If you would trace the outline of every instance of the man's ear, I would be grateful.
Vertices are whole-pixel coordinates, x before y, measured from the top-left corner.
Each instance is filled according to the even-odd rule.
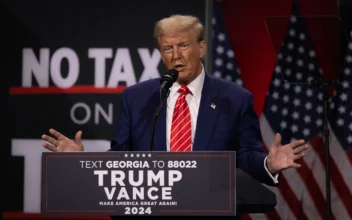
[[[204,40],[200,42],[199,45],[200,55],[200,59],[203,59],[205,57],[207,48],[207,44],[205,40]]]

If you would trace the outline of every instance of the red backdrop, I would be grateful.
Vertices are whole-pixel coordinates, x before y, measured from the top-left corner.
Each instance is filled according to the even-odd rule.
[[[283,36],[285,32],[285,22],[281,22],[275,30],[268,33],[265,23],[265,19],[271,16],[282,16],[287,18],[290,17],[292,0],[245,0],[223,0],[224,6],[224,21],[234,50],[236,55],[238,66],[241,70],[244,83],[246,88],[252,92],[254,96],[254,106],[259,117],[262,110],[271,76],[275,65],[276,57],[276,50],[272,44],[270,35],[274,36],[279,35]],[[336,59],[331,55],[336,53],[338,48],[336,44],[336,33],[331,25],[327,27],[317,23],[317,19],[310,18],[313,16],[338,16],[338,4],[337,0],[310,0],[308,1],[300,1],[300,6],[303,17],[307,17],[307,25],[313,42],[315,46],[316,53],[324,73],[329,76],[335,73],[336,68]]]

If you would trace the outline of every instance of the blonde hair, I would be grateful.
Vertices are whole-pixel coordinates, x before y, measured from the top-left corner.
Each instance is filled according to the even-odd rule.
[[[200,21],[197,17],[189,15],[180,15],[176,14],[178,15],[171,15],[170,17],[164,18],[158,21],[155,26],[154,31],[154,37],[155,43],[157,48],[160,49],[160,37],[176,33],[180,33],[192,30],[195,32],[195,35],[197,42],[202,42],[205,38],[205,32],[203,24]]]

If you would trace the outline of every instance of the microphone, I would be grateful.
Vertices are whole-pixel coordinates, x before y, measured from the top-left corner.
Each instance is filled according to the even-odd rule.
[[[178,72],[176,69],[171,69],[167,71],[167,72],[160,80],[161,87],[160,88],[160,103],[154,116],[152,123],[151,131],[150,134],[149,151],[153,151],[154,147],[154,135],[157,119],[164,104],[167,99],[168,96],[170,91],[169,90],[169,89],[175,81],[176,82],[179,73]],[[162,95],[165,90],[167,91],[167,94],[164,96]]]
[[[160,89],[161,91],[165,91],[165,89],[169,89],[172,85],[177,80],[179,72],[175,69],[169,69],[166,74],[162,77],[161,76],[160,82],[161,86]]]

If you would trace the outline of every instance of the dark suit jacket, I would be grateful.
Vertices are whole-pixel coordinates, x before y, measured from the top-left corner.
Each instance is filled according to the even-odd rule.
[[[262,183],[273,185],[274,183],[266,171],[264,165],[264,160],[267,155],[263,151],[263,144],[257,115],[253,107],[253,97],[251,93],[243,88],[232,82],[228,81],[206,74],[203,87],[197,122],[196,131],[193,148],[194,151],[236,151],[237,159],[236,157],[237,166]],[[160,79],[151,79],[126,88],[123,92],[121,106],[110,150],[115,151],[149,151],[150,131],[154,115],[159,104],[160,100]],[[154,151],[166,151],[166,103],[160,113],[155,130]],[[215,109],[210,106],[215,103]]]

